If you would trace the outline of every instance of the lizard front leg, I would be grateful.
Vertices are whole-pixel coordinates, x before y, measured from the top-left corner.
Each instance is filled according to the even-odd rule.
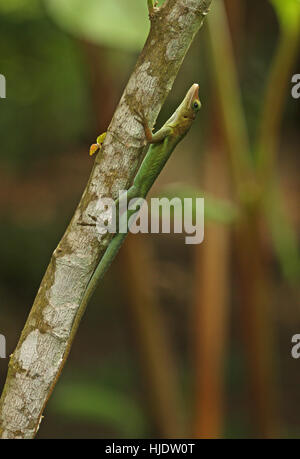
[[[135,111],[136,117],[137,120],[143,125],[146,139],[148,144],[149,143],[151,144],[155,143],[159,143],[163,142],[166,137],[172,132],[172,128],[168,126],[165,125],[155,133],[153,134],[152,130],[149,126],[148,122],[145,115]]]

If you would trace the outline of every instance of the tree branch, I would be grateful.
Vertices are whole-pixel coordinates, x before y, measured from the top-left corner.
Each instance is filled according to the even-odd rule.
[[[58,378],[70,346],[70,332],[76,316],[80,302],[90,278],[109,241],[104,239],[100,240],[93,226],[84,226],[77,224],[82,222],[92,223],[96,213],[96,203],[103,196],[116,198],[119,190],[127,189],[135,173],[142,150],[144,135],[143,128],[133,115],[136,111],[144,113],[151,124],[155,120],[166,97],[171,88],[185,55],[209,8],[211,0],[167,0],[162,7],[151,12],[151,29],[145,45],[127,85],[110,125],[101,156],[97,157],[89,180],[80,202],[70,223],[56,250],[54,251],[16,349],[10,360],[8,375],[0,403],[0,438],[32,438],[37,432],[43,410]]]

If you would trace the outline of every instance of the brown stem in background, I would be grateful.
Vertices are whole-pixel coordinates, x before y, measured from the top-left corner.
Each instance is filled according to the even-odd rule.
[[[233,43],[233,50],[239,53],[241,45],[243,42],[244,37],[246,33],[245,26],[247,3],[246,1],[236,0],[224,0],[226,11],[227,13],[228,23],[230,30]]]
[[[210,50],[209,55],[214,72],[215,88],[221,112],[221,119],[223,126],[223,134],[228,146],[229,158],[231,171],[238,195],[244,194],[245,184],[253,178],[248,132],[242,102],[235,62],[232,43],[225,10],[223,2],[219,1],[214,3],[208,23],[210,43]]]
[[[258,177],[263,194],[263,202],[266,217],[268,221],[275,251],[280,262],[283,273],[291,283],[297,283],[300,272],[300,258],[297,234],[285,209],[283,194],[278,185],[277,154],[279,150],[280,130],[286,101],[289,96],[289,89],[293,67],[298,56],[300,41],[300,28],[282,28],[277,49],[272,62],[269,76],[266,87],[260,125],[258,130],[257,151],[257,159]]]
[[[196,271],[195,314],[194,321],[195,345],[196,393],[194,434],[196,438],[220,438],[224,433],[224,389],[225,377],[224,370],[227,347],[228,325],[228,303],[230,279],[230,230],[228,226],[211,222],[205,224],[205,235],[204,242],[195,248],[196,264]],[[212,135],[212,146],[207,154],[205,172],[205,190],[215,196],[223,197],[228,195],[228,179],[226,171],[226,158],[221,153],[218,133],[214,127]]]
[[[80,45],[87,63],[87,69],[89,77],[90,86],[91,100],[93,107],[93,111],[95,114],[95,126],[97,130],[97,135],[106,131],[112,116],[116,100],[116,92],[113,83],[113,78],[109,75],[110,67],[107,62],[105,50],[98,45],[85,40],[79,40]]]
[[[271,300],[270,289],[269,268],[265,262],[265,253],[266,248],[262,246],[260,237],[261,213],[261,203],[257,196],[255,184],[254,170],[249,159],[251,157],[244,114],[241,103],[241,97],[231,38],[228,29],[226,13],[223,2],[216,2],[209,19],[209,27],[211,47],[210,54],[215,71],[215,79],[223,123],[225,137],[227,141],[232,173],[235,179],[236,193],[241,202],[243,216],[235,234],[235,253],[239,266],[238,274],[239,280],[237,287],[240,299],[239,307],[243,333],[243,339],[245,347],[246,367],[249,371],[248,386],[252,395],[251,404],[254,424],[259,436],[268,437],[275,435],[278,415],[277,387],[273,364],[274,360],[274,352],[273,343],[271,338],[274,334],[272,316],[270,310]]]
[[[140,358],[141,366],[144,377],[150,411],[159,436],[165,438],[182,438],[184,433],[181,415],[182,410],[179,402],[177,385],[178,377],[175,370],[175,366],[162,315],[159,308],[159,302],[155,290],[153,274],[155,270],[150,245],[145,235],[129,235],[120,254],[121,258],[122,276],[127,294],[136,338],[136,344]]]
[[[287,28],[281,31],[279,42],[271,67],[266,86],[265,96],[259,129],[259,136],[257,144],[258,160],[258,166],[263,186],[267,186],[274,175],[274,170],[276,162],[276,155],[279,145],[280,131],[284,110],[285,103],[289,94],[288,88],[291,82],[292,70],[298,54],[300,38],[300,32],[298,28],[296,30]]]
[[[278,405],[278,383],[276,375],[274,316],[272,312],[272,287],[270,277],[270,268],[266,255],[266,248],[262,246],[259,224],[261,217],[259,209],[254,209],[253,214],[249,213],[244,215],[236,229],[235,236],[235,244],[237,264],[238,296],[239,300],[238,321],[240,325],[240,335],[245,348],[246,362],[245,368],[246,372],[245,379],[249,396],[248,405],[252,416],[253,434],[257,437],[272,438],[276,437],[279,428]]]

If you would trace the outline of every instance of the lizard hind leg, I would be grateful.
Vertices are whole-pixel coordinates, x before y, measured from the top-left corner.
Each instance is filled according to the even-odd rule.
[[[115,202],[116,207],[117,211],[119,210],[120,202],[123,198],[125,200],[125,194],[126,192],[127,206],[130,201],[131,200],[138,197],[142,197],[140,195],[140,189],[134,183],[130,188],[122,193],[121,196],[116,199]]]
[[[124,192],[120,197],[115,200],[116,211],[117,221],[117,227],[118,227],[120,219],[122,219],[125,213],[129,213],[136,212],[135,210],[128,210],[128,206],[131,200],[141,198],[143,197],[142,192],[142,190],[135,184],[133,184],[128,190],[124,191]],[[120,212],[120,206],[121,208],[121,215]],[[125,196],[126,193],[126,198]]]

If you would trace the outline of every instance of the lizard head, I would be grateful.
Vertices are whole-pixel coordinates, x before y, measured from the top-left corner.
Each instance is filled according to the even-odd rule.
[[[199,85],[197,84],[193,84],[187,93],[179,109],[182,118],[185,119],[189,119],[194,120],[197,114],[201,107],[201,103],[199,99]]]
[[[199,99],[199,84],[193,84],[187,93],[185,97],[180,105],[176,111],[172,116],[166,125],[170,126],[177,135],[185,135],[191,126],[197,115],[201,107],[201,103]]]

